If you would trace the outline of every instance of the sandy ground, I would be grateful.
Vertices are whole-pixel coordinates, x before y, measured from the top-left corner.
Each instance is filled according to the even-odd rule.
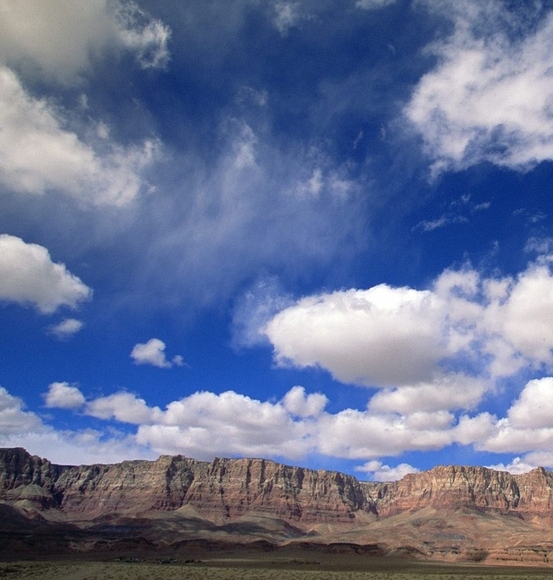
[[[0,563],[0,579],[5,580],[177,580],[508,580],[541,580],[551,576],[551,571],[543,570],[502,569],[483,567],[415,567],[409,570],[351,570],[321,569],[318,563],[270,562],[265,567],[259,562],[236,561],[232,562],[214,561],[208,563],[178,564],[107,562],[82,561],[78,562],[18,562]]]

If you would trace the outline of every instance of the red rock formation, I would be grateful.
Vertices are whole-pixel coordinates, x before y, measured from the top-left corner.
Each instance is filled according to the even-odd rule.
[[[464,507],[471,507],[496,512],[507,513],[518,510],[520,499],[520,492],[516,477],[509,473],[478,467],[447,466],[435,468],[425,472],[407,475],[400,481],[386,485],[385,490],[377,502],[377,509],[380,517],[386,517],[409,510],[417,510],[430,506],[440,509],[454,509]],[[530,499],[526,507],[530,511],[537,507]],[[544,491],[535,489],[539,496]]]
[[[0,499],[16,500],[31,483],[42,490],[42,495],[74,519],[89,519],[108,514],[141,514],[156,510],[171,511],[187,505],[197,508],[205,517],[218,519],[241,516],[251,512],[269,515],[291,521],[314,522],[349,522],[359,511],[363,512],[371,509],[359,482],[353,477],[335,472],[317,471],[282,465],[271,461],[256,459],[214,459],[211,463],[201,462],[181,456],[161,456],[155,461],[125,461],[119,464],[82,466],[77,467],[55,466],[21,449],[0,449]]]
[[[161,456],[155,461],[126,461],[114,465],[59,466],[19,449],[0,449],[0,554],[10,550],[13,543],[29,551],[49,537],[53,546],[88,550],[92,546],[133,545],[168,546],[188,541],[227,542],[263,541],[278,544],[294,541],[379,545],[393,553],[417,553],[434,559],[482,561],[493,563],[553,563],[553,474],[540,468],[519,476],[480,467],[447,466],[405,476],[401,481],[389,483],[361,483],[354,477],[334,472],[293,467],[261,459],[218,459],[202,462],[180,456]],[[35,533],[42,534],[38,544],[32,539]]]
[[[261,459],[215,459],[210,463],[179,456],[162,456],[154,461],[126,461],[114,465],[59,466],[29,454],[24,449],[0,449],[0,500],[12,502],[25,499],[39,504],[43,507],[55,507],[75,519],[89,520],[107,514],[136,515],[156,511],[173,511],[188,505],[196,509],[199,514],[212,520],[231,519],[253,513],[301,523],[349,523],[361,514],[376,513],[380,519],[429,507],[447,511],[466,507],[494,514],[516,515],[525,519],[550,520],[553,514],[553,474],[541,468],[519,476],[480,467],[440,466],[425,472],[406,475],[401,481],[390,483],[361,483],[354,477],[336,472],[292,467]]]

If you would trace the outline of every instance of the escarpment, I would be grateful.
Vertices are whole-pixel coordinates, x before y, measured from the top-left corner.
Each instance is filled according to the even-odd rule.
[[[515,514],[524,518],[553,516],[553,474],[542,467],[520,476],[481,467],[441,466],[425,472],[409,474],[399,481],[387,483],[359,482],[355,477],[337,472],[293,467],[262,459],[215,459],[211,462],[203,462],[181,456],[160,456],[156,461],[136,460],[107,465],[60,466],[28,453],[23,448],[0,449],[0,501],[27,500],[87,519],[117,512],[135,514],[153,511],[173,511],[188,505],[207,515],[234,518],[253,512],[276,516],[291,521],[318,522],[349,522],[359,513],[371,514],[383,518],[428,507],[444,510],[468,507],[500,514]]]
[[[118,546],[183,546],[183,542],[244,543],[260,541],[279,546],[292,542],[326,545],[333,543],[379,546],[377,551],[420,555],[425,558],[472,560],[503,563],[553,563],[553,474],[541,468],[520,475],[479,467],[445,466],[407,475],[396,483],[360,482],[355,477],[337,472],[294,467],[262,459],[215,459],[209,463],[181,456],[161,456],[155,461],[136,460],[107,465],[62,466],[30,454],[20,448],[0,450],[0,553],[11,551],[15,542],[26,550],[38,549],[49,533],[52,548],[80,551]],[[40,543],[33,540],[40,533]]]
[[[215,459],[209,463],[178,456],[162,456],[154,461],[128,461],[110,465],[56,466],[21,449],[2,449],[0,453],[0,500],[39,499],[42,507],[56,507],[77,519],[89,519],[108,514],[136,514],[159,510],[172,512],[188,504],[207,517],[238,517],[251,512],[261,513],[292,521],[315,522],[349,522],[357,512],[375,511],[357,478],[336,472],[312,470],[288,466],[261,459]]]

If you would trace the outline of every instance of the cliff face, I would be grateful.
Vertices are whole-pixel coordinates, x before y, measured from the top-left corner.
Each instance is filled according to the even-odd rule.
[[[540,467],[526,474],[514,476],[510,473],[479,467],[448,466],[435,468],[425,472],[407,475],[400,481],[385,485],[376,503],[379,517],[388,517],[408,510],[413,511],[429,506],[439,510],[450,510],[462,507],[475,508],[483,512],[517,515],[526,519],[539,518],[551,519],[553,515],[553,474]]]
[[[366,513],[382,519],[406,512],[412,512],[429,507],[439,510],[453,510],[465,507],[496,514],[516,515],[527,520],[553,521],[553,474],[540,468],[519,476],[478,467],[438,467],[426,472],[408,475],[395,483],[361,483],[354,477],[338,473],[292,467],[261,459],[216,459],[209,463],[178,456],[162,456],[155,461],[127,461],[114,465],[59,466],[29,454],[24,449],[0,449],[0,500],[11,503],[25,501],[43,508],[57,508],[75,521],[88,520],[107,515],[135,515],[164,511],[173,511],[185,506],[191,506],[203,517],[218,520],[231,519],[252,513],[274,517],[297,523],[352,523],[357,519],[367,522]]]
[[[317,471],[282,465],[271,461],[256,459],[216,459],[209,464],[180,456],[162,456],[155,461],[126,461],[119,464],[70,467],[53,465],[49,461],[30,455],[23,449],[1,449],[0,454],[0,500],[14,501],[26,499],[47,507],[57,507],[77,520],[89,520],[99,516],[111,514],[143,514],[150,511],[173,511],[189,504],[207,518],[231,518],[254,512],[293,521],[312,522],[348,522],[355,517],[355,513],[374,510],[372,503],[368,501],[360,483],[353,477],[335,472]]]
[[[503,513],[540,511],[541,507],[532,497],[541,498],[548,497],[545,478],[538,477],[530,484],[523,488],[523,505],[521,506],[521,491],[517,477],[507,473],[479,467],[447,466],[449,467],[438,467],[426,472],[406,475],[402,480],[386,485],[378,502],[378,512],[381,517],[388,517],[409,510],[418,510],[428,506],[438,509],[455,509],[461,507],[473,507],[485,511],[490,511]]]

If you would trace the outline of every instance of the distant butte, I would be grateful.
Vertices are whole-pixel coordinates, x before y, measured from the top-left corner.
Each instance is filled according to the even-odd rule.
[[[445,561],[476,561],[493,564],[553,565],[553,474],[540,467],[522,476],[480,467],[447,466],[405,476],[401,481],[389,483],[359,482],[355,477],[336,472],[293,467],[262,459],[218,459],[208,463],[180,456],[162,456],[154,461],[127,461],[110,465],[62,466],[30,454],[22,448],[0,449],[0,557],[60,553],[107,552],[163,549],[166,554],[204,543],[212,549],[224,545],[265,545],[267,550],[292,545],[329,550],[337,546],[376,556],[396,555]]]

